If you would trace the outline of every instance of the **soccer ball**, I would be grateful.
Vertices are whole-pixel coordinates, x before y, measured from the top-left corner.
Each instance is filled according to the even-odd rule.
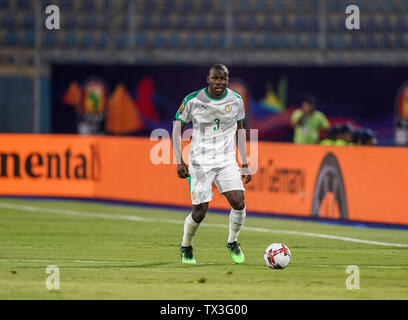
[[[274,243],[272,244],[266,248],[264,255],[264,259],[267,266],[273,269],[282,269],[288,266],[290,262],[291,258],[291,253],[289,249],[286,245],[279,243]]]

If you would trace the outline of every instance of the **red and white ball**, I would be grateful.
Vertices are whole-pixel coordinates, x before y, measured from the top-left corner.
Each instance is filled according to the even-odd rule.
[[[286,268],[289,264],[291,260],[291,253],[288,247],[285,245],[281,243],[274,243],[272,244],[266,248],[264,255],[264,259],[267,266],[273,269],[282,269]]]

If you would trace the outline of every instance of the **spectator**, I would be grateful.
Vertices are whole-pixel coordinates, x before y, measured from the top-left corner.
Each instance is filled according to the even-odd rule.
[[[336,138],[334,142],[334,145],[338,146],[342,146],[353,145],[353,129],[349,123],[344,123],[346,124],[339,125],[337,132]]]
[[[334,145],[334,142],[337,138],[337,134],[339,130],[339,126],[337,125],[334,126],[329,128],[327,132],[326,138],[319,143],[322,145],[329,146]]]
[[[291,118],[291,123],[294,130],[294,143],[299,144],[315,144],[319,142],[319,130],[323,129],[327,130],[330,126],[328,121],[324,114],[316,109],[316,102],[314,97],[310,96],[303,100],[301,108],[294,111]]]
[[[371,130],[367,128],[360,128],[354,132],[353,137],[353,143],[356,145],[365,145],[372,146],[377,145],[377,140],[372,130]]]

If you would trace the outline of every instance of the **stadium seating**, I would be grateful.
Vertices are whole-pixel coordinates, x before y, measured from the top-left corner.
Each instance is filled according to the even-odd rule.
[[[325,0],[326,19],[322,20],[320,0],[234,0],[228,1],[210,0],[54,0],[0,0],[0,30],[1,48],[33,48],[35,44],[34,30],[36,22],[34,12],[35,1],[40,1],[43,8],[51,4],[59,5],[61,13],[61,30],[43,32],[44,46],[49,50],[61,48],[65,50],[92,50],[97,51],[113,48],[120,50],[159,50],[169,49],[180,50],[222,50],[229,46],[233,50],[242,50],[246,52],[269,51],[312,51],[319,48],[340,52],[369,49],[381,51],[406,49],[405,34],[408,30],[408,19],[404,13],[408,13],[408,0]],[[345,24],[345,7],[350,4],[357,4],[365,13],[361,18],[361,28],[357,33],[347,30]],[[322,42],[317,41],[323,34],[325,38]]]

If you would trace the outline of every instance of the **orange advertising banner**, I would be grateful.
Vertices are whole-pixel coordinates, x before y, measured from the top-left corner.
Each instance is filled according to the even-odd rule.
[[[332,147],[313,145],[297,145],[282,143],[258,142],[258,161],[250,164],[257,167],[252,181],[246,185],[245,199],[248,211],[264,213],[328,218],[379,223],[408,224],[408,149],[387,147]],[[153,142],[148,138],[97,136],[2,134],[0,138],[0,196],[13,196],[67,197],[105,199],[164,205],[191,206],[189,190],[187,179],[178,179],[169,138]],[[229,210],[228,201],[215,189],[210,208]]]

